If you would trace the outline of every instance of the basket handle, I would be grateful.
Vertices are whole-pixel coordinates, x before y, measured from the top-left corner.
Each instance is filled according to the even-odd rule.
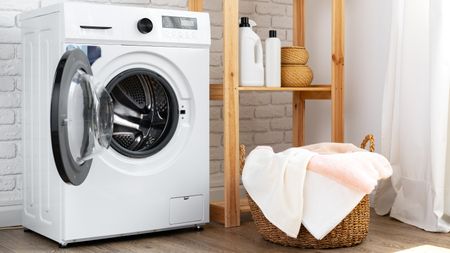
[[[370,152],[374,152],[375,150],[375,140],[374,135],[370,134],[369,134],[367,135],[366,135],[360,146],[363,149],[365,149],[367,145],[368,142],[370,142],[369,149]]]
[[[239,148],[239,153],[240,169],[240,173],[242,176],[242,171],[244,167],[245,163],[246,153],[246,146],[242,144],[241,144]]]

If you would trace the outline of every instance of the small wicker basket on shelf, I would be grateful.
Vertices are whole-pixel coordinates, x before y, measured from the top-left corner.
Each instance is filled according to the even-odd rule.
[[[366,237],[368,233],[368,229],[370,218],[370,213],[369,198],[367,194],[356,207],[327,235],[321,240],[317,240],[309,233],[305,227],[301,226],[300,231],[297,238],[291,238],[268,221],[260,209],[250,196],[247,196],[252,216],[258,231],[262,236],[266,240],[280,245],[303,248],[309,248],[320,249],[331,248],[350,247],[361,243]],[[373,135],[367,135],[361,144],[361,148],[365,148],[368,142],[370,142],[370,152],[375,152],[374,139]],[[241,173],[245,162],[245,145],[240,145],[240,157]]]
[[[286,64],[286,65],[290,64],[297,65],[306,65],[309,59],[309,54],[305,47],[291,46],[293,47],[282,47],[281,50],[281,60],[282,64]]]
[[[311,85],[313,78],[313,73],[309,66],[303,65],[282,65],[281,68],[281,83],[282,87],[306,87]]]
[[[303,47],[292,47],[283,47],[281,50],[281,87],[306,87],[311,85],[313,78],[313,73],[310,67],[306,65],[309,58],[309,54],[307,50]]]

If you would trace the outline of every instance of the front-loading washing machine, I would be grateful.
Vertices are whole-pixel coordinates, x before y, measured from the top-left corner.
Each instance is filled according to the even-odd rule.
[[[209,16],[205,13],[71,2],[66,2],[21,14],[16,21],[22,27],[23,50],[23,126],[24,188],[23,226],[65,245],[74,242],[203,225],[209,221],[209,65],[210,29]]]

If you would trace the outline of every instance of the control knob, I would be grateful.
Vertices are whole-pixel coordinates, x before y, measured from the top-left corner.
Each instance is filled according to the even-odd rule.
[[[142,34],[146,34],[152,31],[153,28],[153,24],[151,20],[147,18],[143,18],[139,20],[137,24],[137,28]]]

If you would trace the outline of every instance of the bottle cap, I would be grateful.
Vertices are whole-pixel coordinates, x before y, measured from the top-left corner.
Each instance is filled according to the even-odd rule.
[[[277,36],[277,31],[275,30],[269,30],[269,38],[276,38]]]
[[[250,25],[249,18],[247,17],[241,17],[241,21],[239,27],[250,27]]]

